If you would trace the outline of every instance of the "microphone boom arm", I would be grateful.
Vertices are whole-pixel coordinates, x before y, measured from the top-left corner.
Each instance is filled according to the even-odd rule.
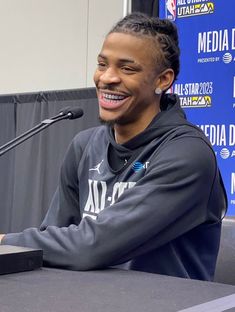
[[[39,132],[43,130],[48,127],[54,123],[64,119],[73,119],[81,117],[83,113],[81,109],[77,109],[79,112],[78,116],[73,115],[73,114],[72,110],[66,109],[65,112],[61,112],[57,115],[48,119],[43,120],[43,121],[34,127],[8,142],[0,147],[0,156],[1,156],[10,150]]]

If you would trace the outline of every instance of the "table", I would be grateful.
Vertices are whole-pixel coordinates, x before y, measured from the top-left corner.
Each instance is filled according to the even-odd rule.
[[[7,312],[97,312],[174,312],[223,297],[234,294],[234,307],[235,305],[235,286],[223,284],[184,279],[154,274],[132,271],[127,271],[114,269],[95,271],[79,272],[57,269],[43,268],[37,270],[5,275],[0,276],[0,312]],[[203,308],[202,312],[208,311]]]

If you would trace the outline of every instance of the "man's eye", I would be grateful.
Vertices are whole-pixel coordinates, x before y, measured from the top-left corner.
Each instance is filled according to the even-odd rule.
[[[127,73],[134,73],[135,71],[135,69],[130,67],[124,66],[123,68],[122,66],[122,71],[126,72]]]
[[[106,64],[104,63],[98,62],[97,66],[99,70],[100,69],[101,70],[105,68],[106,66]]]

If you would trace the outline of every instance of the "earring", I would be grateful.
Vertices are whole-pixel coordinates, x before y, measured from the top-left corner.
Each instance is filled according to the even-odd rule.
[[[163,92],[162,91],[160,87],[157,87],[155,90],[155,94],[158,95],[159,95]]]

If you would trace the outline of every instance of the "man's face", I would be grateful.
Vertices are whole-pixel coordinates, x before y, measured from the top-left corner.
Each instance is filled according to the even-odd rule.
[[[106,37],[101,51],[98,57],[98,64],[94,76],[94,81],[96,85],[99,104],[99,111],[100,117],[103,121],[121,125],[133,124],[137,125],[140,123],[144,126],[149,124],[159,110],[159,104],[156,96],[154,92],[157,86],[156,84],[158,77],[156,73],[156,63],[154,59],[151,39],[131,35],[122,33],[111,33]]]

